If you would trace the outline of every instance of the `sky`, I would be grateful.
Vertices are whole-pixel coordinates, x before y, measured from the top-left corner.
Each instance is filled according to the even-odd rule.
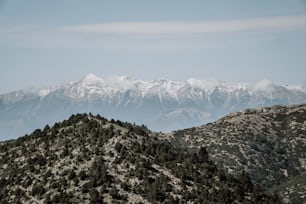
[[[223,80],[231,83],[255,81],[266,79],[278,84],[288,84],[293,85],[306,83],[306,0],[156,0],[152,1],[146,0],[54,0],[50,1],[32,0],[23,1],[17,0],[0,0],[0,94],[15,90],[57,85],[70,81],[77,81],[90,72],[100,77],[125,75],[144,80],[165,79],[180,81],[190,78]]]

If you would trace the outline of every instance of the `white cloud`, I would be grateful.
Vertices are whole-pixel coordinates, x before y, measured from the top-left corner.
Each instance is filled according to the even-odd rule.
[[[306,30],[306,16],[279,16],[275,17],[244,19],[217,21],[165,22],[132,22],[89,24],[72,26],[54,27],[50,26],[30,25],[0,27],[0,44],[8,46],[17,46],[47,48],[81,48],[90,49],[95,48],[101,50],[149,50],[166,51],[164,50],[176,51],[200,49],[220,49],[226,47],[235,46],[240,43],[259,43],[275,37],[274,32],[278,32],[302,30]],[[274,35],[266,35],[266,32],[272,32]]]
[[[134,22],[112,23],[90,24],[64,27],[63,30],[71,32],[106,34],[138,35],[193,35],[211,33],[245,32],[264,31],[288,31],[293,30],[306,29],[306,16],[278,16],[274,17],[256,18],[247,19],[227,20],[221,21],[177,22]]]

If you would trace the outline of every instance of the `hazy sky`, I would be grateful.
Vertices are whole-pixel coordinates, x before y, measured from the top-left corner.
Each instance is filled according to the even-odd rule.
[[[59,84],[69,81],[78,80],[88,73],[93,73],[98,76],[128,75],[137,78],[146,80],[163,78],[173,80],[184,80],[191,77],[202,79],[213,78],[233,82],[242,82],[268,79],[280,84],[300,84],[306,82],[306,0],[167,0],[69,0],[54,0],[50,1],[32,0],[0,0],[0,94],[18,89]]]

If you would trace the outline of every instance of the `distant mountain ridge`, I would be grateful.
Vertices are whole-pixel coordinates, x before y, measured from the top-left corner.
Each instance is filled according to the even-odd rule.
[[[165,80],[160,80],[144,81],[125,76],[117,77],[106,77],[100,78],[92,74],[89,74],[79,81],[67,83],[61,86],[39,89],[35,91],[29,92],[22,90],[0,95],[0,139],[15,138],[47,123],[50,124],[63,119],[74,113],[85,112],[99,113],[107,117],[139,123],[144,123],[150,128],[157,131],[168,131],[201,125],[208,122],[215,120],[231,112],[247,108],[251,108],[281,104],[285,105],[302,103],[306,102],[306,88],[302,86],[280,86],[266,80],[255,83],[227,84],[226,82],[215,80],[207,80],[189,79],[185,81],[177,82]]]

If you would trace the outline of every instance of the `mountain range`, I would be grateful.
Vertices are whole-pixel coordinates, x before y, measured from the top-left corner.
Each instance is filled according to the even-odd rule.
[[[16,138],[46,124],[50,124],[68,117],[72,114],[83,112],[89,112],[102,115],[109,118],[115,118],[120,120],[145,124],[151,129],[157,131],[170,131],[194,126],[198,126],[215,120],[231,112],[248,108],[253,108],[280,104],[284,105],[306,103],[306,88],[303,86],[295,86],[277,85],[267,80],[251,83],[229,84],[225,82],[216,80],[206,80],[190,79],[178,82],[163,80],[144,81],[125,76],[119,77],[106,77],[100,78],[92,74],[89,74],[79,81],[67,83],[59,86],[38,89],[29,91],[23,90],[16,91],[0,95],[0,140]]]

